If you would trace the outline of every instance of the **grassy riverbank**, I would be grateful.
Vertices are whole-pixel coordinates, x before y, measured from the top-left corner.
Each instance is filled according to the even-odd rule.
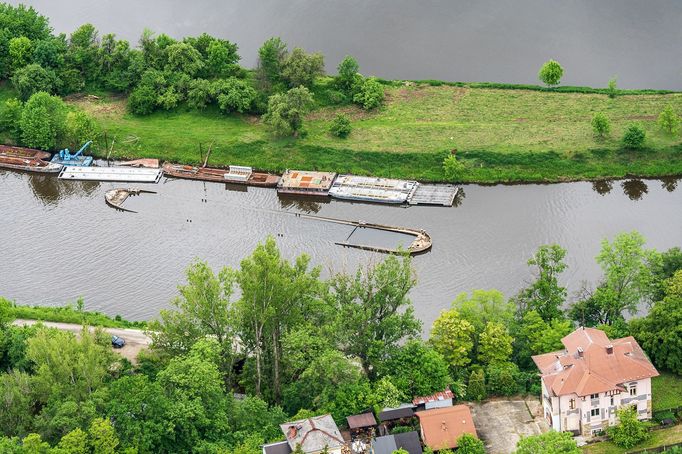
[[[93,326],[98,326],[112,328],[137,328],[144,329],[147,323],[143,321],[131,321],[125,320],[118,316],[113,318],[100,312],[80,310],[72,305],[68,304],[60,307],[46,306],[33,306],[13,305],[11,309],[11,317],[14,319],[23,319],[65,323],[85,324]]]
[[[158,112],[146,117],[136,117],[126,112],[126,99],[103,94],[98,98],[75,98],[68,101],[97,117],[110,142],[115,137],[115,158],[152,157],[184,163],[200,163],[199,144],[205,149],[212,141],[213,147],[210,164],[216,166],[239,164],[275,171],[291,167],[434,181],[444,181],[442,161],[450,150],[457,149],[466,166],[459,180],[463,182],[542,182],[621,177],[632,175],[652,177],[682,174],[682,138],[669,136],[657,128],[656,117],[668,103],[682,113],[682,93],[654,93],[631,91],[612,99],[595,89],[566,87],[560,92],[529,86],[506,86],[496,89],[484,84],[446,84],[431,81],[419,83],[386,83],[386,105],[374,112],[366,112],[354,106],[321,106],[307,116],[305,138],[275,138],[256,116],[225,116],[214,110],[198,112],[180,108],[173,112]],[[624,128],[634,122],[641,124],[647,132],[646,148],[638,151],[623,150],[620,141]],[[350,115],[354,130],[348,139],[335,138],[327,132],[331,121],[339,111]],[[612,122],[611,136],[602,140],[594,138],[590,121],[595,112],[604,112]],[[105,147],[99,146],[101,156]]]

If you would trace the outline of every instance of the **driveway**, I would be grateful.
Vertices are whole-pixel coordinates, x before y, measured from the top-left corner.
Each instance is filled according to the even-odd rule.
[[[151,340],[142,330],[132,329],[110,328],[103,328],[103,332],[121,337],[126,341],[126,345],[122,349],[112,349],[135,364],[138,353],[143,349],[145,349],[150,345]],[[18,319],[12,323],[19,326],[28,326],[40,323],[47,327],[73,332],[74,334],[79,335],[82,329],[82,325],[78,324],[63,323]],[[89,327],[90,331],[94,330],[94,327]]]
[[[503,454],[512,453],[521,437],[543,433],[549,430],[548,423],[543,419],[541,405],[539,399],[530,398],[514,400],[496,399],[478,404],[472,404],[472,413],[475,426],[479,437],[484,441],[488,453],[497,454]]]

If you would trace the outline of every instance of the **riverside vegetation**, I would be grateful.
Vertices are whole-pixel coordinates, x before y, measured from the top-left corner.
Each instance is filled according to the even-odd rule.
[[[114,158],[152,157],[184,163],[201,163],[199,147],[212,145],[211,165],[241,164],[272,171],[301,168],[436,181],[476,182],[561,181],[638,175],[651,177],[682,174],[682,140],[679,134],[679,114],[682,110],[682,94],[659,90],[619,90],[613,78],[605,89],[559,86],[564,70],[557,62],[549,61],[538,75],[549,87],[488,83],[452,83],[437,81],[387,81],[361,75],[358,63],[348,56],[338,65],[338,76],[325,76],[323,55],[290,48],[278,38],[269,39],[259,50],[259,65],[253,70],[240,67],[237,45],[205,34],[180,40],[145,30],[136,48],[110,34],[100,37],[92,25],[86,24],[68,36],[52,34],[47,19],[30,8],[0,5],[4,33],[0,39],[0,101],[0,130],[4,141],[52,150],[95,138],[94,154],[107,157],[113,141]],[[595,134],[591,121],[598,113],[601,126]],[[46,98],[42,91],[64,98]]]
[[[644,238],[635,231],[604,241],[596,259],[603,271],[602,279],[581,291],[570,306],[566,288],[559,284],[566,251],[557,245],[543,245],[528,261],[533,278],[526,288],[508,300],[495,289],[461,293],[437,318],[426,341],[408,295],[417,281],[409,257],[394,256],[351,273],[338,273],[324,280],[305,254],[290,261],[282,257],[272,237],[261,244],[235,269],[225,268],[216,272],[201,260],[192,263],[171,307],[147,324],[152,341],[151,350],[141,353],[135,366],[112,353],[106,335],[85,331],[79,336],[39,326],[23,327],[11,325],[18,308],[0,297],[0,439],[0,452],[17,453],[258,453],[262,443],[282,439],[278,424],[327,412],[343,427],[346,417],[369,408],[377,411],[450,386],[459,400],[479,401],[491,396],[540,395],[539,377],[529,356],[562,348],[560,340],[578,324],[603,329],[611,338],[633,335],[664,375],[654,379],[654,413],[682,406],[678,390],[682,381],[682,252],[678,247],[662,252],[645,248]],[[520,441],[519,453],[558,452],[579,452],[569,434],[550,433]],[[613,442],[636,447],[647,434],[642,422],[628,421],[627,426],[613,432]],[[649,306],[649,315],[625,320],[626,313],[634,313],[639,305]],[[665,441],[681,441],[679,431],[672,430]],[[112,323],[100,318],[83,319],[87,323]],[[247,394],[245,399],[233,399],[233,391]],[[463,452],[482,453],[482,445]],[[83,313],[82,303],[70,312]],[[401,425],[396,432],[412,429]]]

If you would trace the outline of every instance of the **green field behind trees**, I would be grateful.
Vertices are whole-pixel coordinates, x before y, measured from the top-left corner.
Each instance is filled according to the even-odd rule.
[[[385,106],[369,112],[352,105],[319,107],[307,115],[305,126],[308,133],[305,138],[275,137],[256,115],[223,115],[215,108],[201,112],[180,107],[172,112],[161,111],[142,117],[126,112],[126,98],[107,95],[74,99],[68,102],[89,112],[98,120],[109,141],[115,137],[114,158],[150,157],[185,163],[201,163],[199,143],[204,149],[213,142],[210,164],[216,166],[239,164],[277,172],[291,167],[434,181],[446,180],[442,166],[443,160],[454,148],[465,167],[457,180],[465,182],[557,181],[627,176],[662,176],[682,174],[682,138],[662,132],[656,124],[657,116],[667,104],[682,112],[682,94],[647,94],[625,95],[612,99],[602,94],[553,92],[549,91],[458,87],[404,82],[387,85]],[[645,149],[623,150],[620,140],[625,127],[632,122],[640,123],[647,132]],[[344,113],[352,119],[353,131],[347,139],[334,138],[327,130],[337,113]],[[590,122],[595,112],[604,112],[611,121],[611,134],[603,139],[595,138]],[[99,154],[104,155],[104,146],[99,146]]]

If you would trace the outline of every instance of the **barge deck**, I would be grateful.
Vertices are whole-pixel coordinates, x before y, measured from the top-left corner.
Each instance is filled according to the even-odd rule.
[[[166,163],[163,166],[164,173],[168,176],[176,178],[214,182],[240,184],[248,186],[267,187],[275,188],[280,180],[279,176],[261,172],[254,172],[251,167],[235,166],[230,166],[228,170],[215,168],[197,167]]]
[[[408,200],[409,205],[433,205],[452,206],[459,191],[458,187],[451,185],[428,185],[420,184],[416,190]]]
[[[68,180],[102,181],[125,182],[152,183],[158,183],[163,173],[162,169],[127,167],[123,166],[105,167],[88,167],[64,166],[59,174],[58,178]]]
[[[329,195],[329,191],[333,184],[337,174],[330,172],[302,171],[296,170],[286,170],[282,176],[277,186],[277,192],[285,194],[293,194],[308,195],[325,196]]]
[[[332,197],[345,200],[368,202],[389,203],[400,204],[407,203],[420,185],[417,181],[412,181],[349,175],[340,175],[335,180],[329,192]]]

